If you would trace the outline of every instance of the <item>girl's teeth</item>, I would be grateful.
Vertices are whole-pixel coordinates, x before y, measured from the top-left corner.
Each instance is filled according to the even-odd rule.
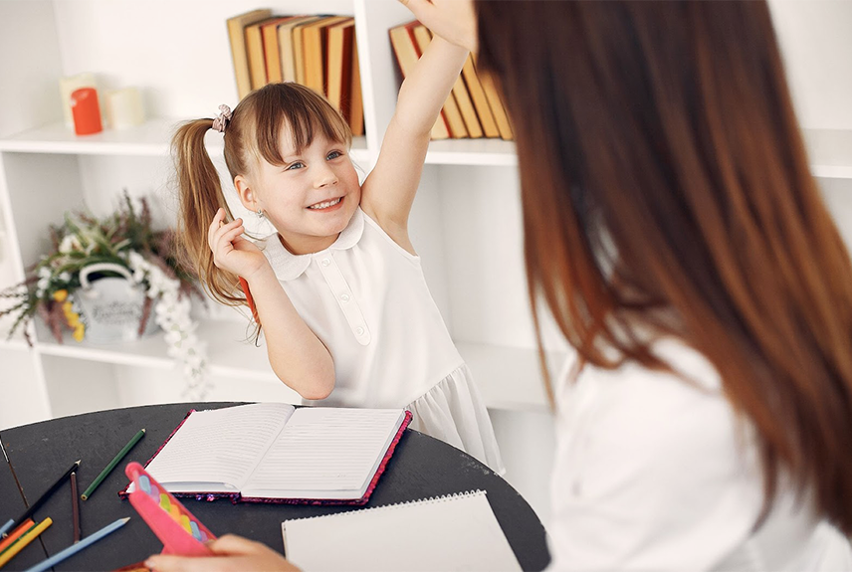
[[[341,198],[339,198],[314,205],[307,208],[317,210],[327,208],[335,205],[340,202]]]

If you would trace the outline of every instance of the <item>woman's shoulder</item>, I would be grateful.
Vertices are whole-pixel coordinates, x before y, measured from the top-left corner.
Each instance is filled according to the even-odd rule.
[[[737,428],[738,422],[733,408],[725,396],[718,372],[703,355],[682,343],[670,339],[654,343],[653,350],[673,371],[652,370],[634,362],[625,364],[615,370],[591,368],[581,374],[580,384],[586,386],[597,396],[592,402],[596,410],[593,422],[600,431],[620,434],[619,439],[635,445],[653,443],[654,450],[660,450],[662,445],[678,449],[689,448],[699,444],[707,446],[716,441],[728,444]]]
[[[747,537],[762,508],[762,483],[749,428],[740,421],[725,396],[716,370],[701,355],[680,343],[665,343],[654,348],[678,373],[651,370],[636,364],[626,364],[614,371],[588,367],[560,403],[560,427],[552,493],[557,517],[553,528],[562,561],[599,562],[603,554],[587,547],[603,538],[610,538],[606,559],[614,567],[676,568],[675,563],[693,562],[697,569],[711,564]]]

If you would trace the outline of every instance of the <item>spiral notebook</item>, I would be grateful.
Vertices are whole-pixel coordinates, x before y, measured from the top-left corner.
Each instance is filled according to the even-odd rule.
[[[521,571],[520,566],[491,508],[484,491],[469,492],[411,502],[317,517],[290,520],[282,522],[285,556],[299,568],[313,572],[356,571],[420,572],[445,570],[484,571]]]

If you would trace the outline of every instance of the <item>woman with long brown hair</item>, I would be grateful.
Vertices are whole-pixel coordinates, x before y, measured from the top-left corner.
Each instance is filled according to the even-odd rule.
[[[520,170],[528,283],[532,300],[543,299],[582,365],[552,388],[560,412],[558,446],[552,487],[554,519],[550,528],[554,567],[680,569],[848,569],[852,564],[846,535],[852,534],[852,264],[810,173],[766,2],[480,2],[454,1],[403,0],[426,25],[472,49],[477,28],[479,64],[499,82],[514,124]]]
[[[534,303],[542,299],[580,359],[570,375],[551,384],[558,420],[558,444],[552,484],[551,567],[557,569],[646,569],[829,570],[852,569],[848,537],[852,532],[852,264],[810,173],[766,2],[762,0],[719,2],[658,1],[629,2],[402,0],[425,25],[452,42],[479,52],[478,65],[498,81],[513,119],[521,181],[528,285]]]

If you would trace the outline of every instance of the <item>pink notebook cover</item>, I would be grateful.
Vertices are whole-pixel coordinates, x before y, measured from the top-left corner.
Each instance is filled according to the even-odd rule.
[[[270,498],[242,497],[240,493],[213,492],[197,494],[193,493],[169,493],[178,498],[194,498],[195,500],[211,502],[221,498],[230,498],[234,504],[238,502],[274,504],[321,505],[354,505],[358,506],[366,504],[375,488],[405,430],[413,419],[411,411],[406,411],[405,416],[396,434],[392,440],[371,481],[364,495],[359,499],[296,499],[282,498],[278,499]],[[186,415],[179,425],[175,428],[163,443],[145,464],[146,468],[177,432],[189,416],[196,410],[192,409]],[[128,495],[127,489],[131,483],[128,483],[127,487],[118,493],[120,498],[126,499]]]

